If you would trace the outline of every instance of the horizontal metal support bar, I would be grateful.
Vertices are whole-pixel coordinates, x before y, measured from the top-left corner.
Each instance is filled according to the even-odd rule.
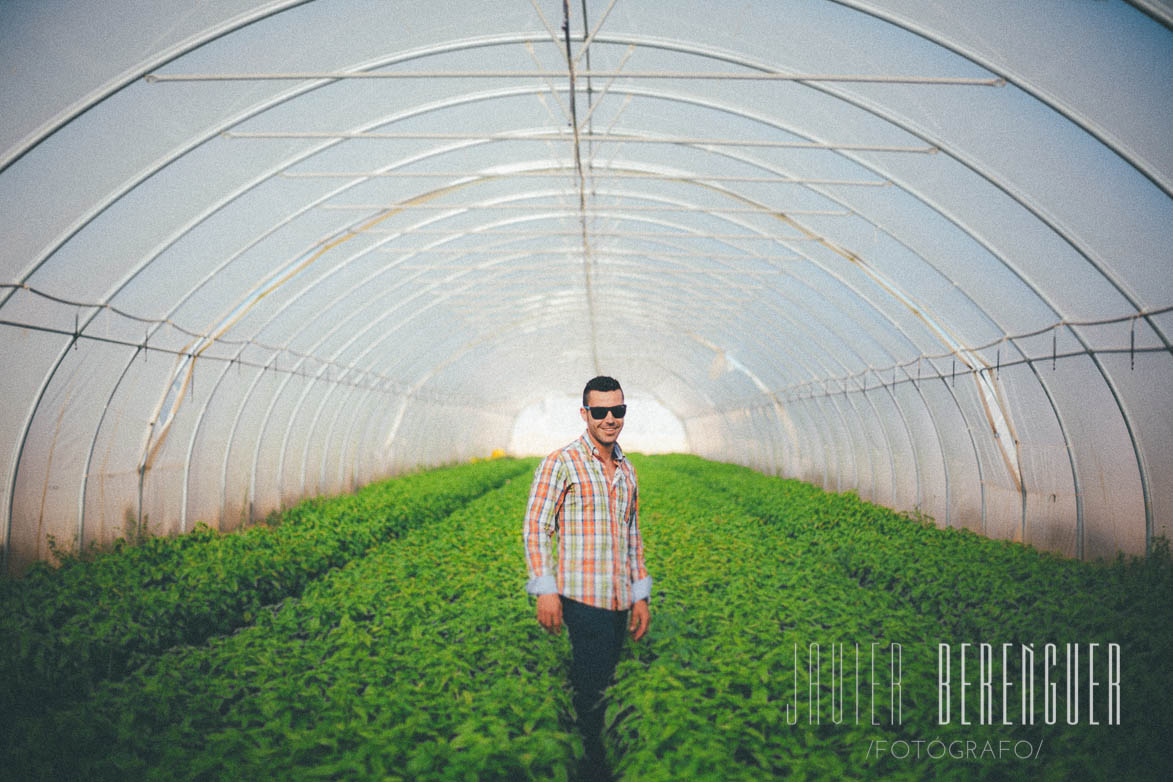
[[[852,180],[819,178],[711,175],[698,173],[682,174],[661,174],[624,171],[620,172],[602,168],[588,168],[583,171],[593,177],[621,179],[646,179],[662,181],[686,181],[824,185],[882,187],[891,185],[891,180]],[[548,171],[423,172],[395,171],[345,172],[284,172],[281,177],[292,179],[334,178],[351,179],[376,178],[428,178],[465,179],[471,177],[500,178],[564,178],[575,175],[574,167],[568,167],[564,170]]]
[[[1006,84],[1005,79],[993,77],[976,78],[972,77],[930,76],[886,74],[850,74],[788,73],[753,71],[685,71],[575,70],[575,79],[671,80],[868,83],[1000,87]],[[239,81],[379,79],[566,79],[569,74],[564,70],[480,70],[319,71],[192,73],[150,73],[143,78],[149,83]]]
[[[657,275],[740,276],[774,276],[786,274],[784,269],[732,269],[726,268],[706,269],[650,268],[646,265],[613,262],[600,259],[614,253],[604,250],[596,250],[593,257],[596,263],[592,270],[604,274],[611,270],[638,270]],[[446,272],[453,271],[535,272],[561,268],[557,263],[549,263],[530,265],[474,264],[405,264],[395,267],[400,270]],[[800,257],[773,258],[758,256],[715,255],[696,253],[657,253],[645,254],[653,259],[668,258],[719,258],[723,260],[744,260],[759,259],[765,261],[781,260],[792,261],[802,261]],[[564,251],[568,256],[576,251],[568,249]],[[641,253],[623,253],[637,257]],[[567,270],[579,268],[567,266]],[[578,247],[577,251],[580,255],[582,250]],[[519,254],[517,250],[509,254]]]
[[[591,230],[590,235],[593,239],[604,238],[626,238],[655,239],[667,241],[709,239],[728,241],[738,241],[751,240],[777,242],[778,237],[771,235],[744,233],[735,233],[643,231]],[[492,236],[522,238],[581,237],[581,230],[556,230],[544,231],[509,229],[473,229],[458,231],[438,229],[411,229],[410,234],[414,236],[475,237]],[[402,230],[377,228],[366,231],[370,234],[388,234],[406,236],[407,232]]]
[[[764,392],[757,396],[737,401],[715,410],[713,414],[727,413],[735,410],[768,408],[778,402],[789,402],[846,395],[903,385],[939,381],[950,383],[970,375],[997,372],[992,368],[973,368],[962,365],[944,371],[932,365],[919,375],[907,372],[908,366],[901,363],[897,368],[906,370],[902,377],[892,379],[893,367],[866,370],[847,376],[823,378]],[[1001,361],[1000,369],[1024,365],[1042,365],[1047,368],[1057,360],[1089,356],[1162,353],[1173,352],[1162,346],[1149,347],[1083,348],[1042,355],[1022,357]]]
[[[660,251],[656,250],[648,251],[602,248],[595,246],[591,255],[599,264],[596,268],[605,269],[609,266],[621,266],[625,264],[607,260],[611,256],[625,256],[647,258],[713,259],[741,261],[749,260],[799,262],[806,260],[799,255],[770,255],[754,253],[715,253],[700,251],[692,252]],[[420,248],[398,249],[390,247],[380,247],[379,251],[390,254],[419,255],[435,254],[457,256],[546,256],[553,255],[581,257],[583,250],[581,246],[543,249],[519,248],[490,248],[486,249],[470,248]],[[399,265],[397,269],[418,268],[441,270],[461,268],[451,264],[435,265],[422,264],[418,266]],[[700,274],[721,273],[728,270],[680,270],[679,273],[695,273]],[[483,268],[474,264],[471,268]],[[592,233],[591,240],[596,238]]]
[[[580,213],[576,205],[563,207],[550,205],[500,204],[464,204],[432,204],[323,204],[317,207],[324,210],[347,211],[370,211],[374,212],[389,211],[453,211],[494,210],[527,211],[533,213],[564,213],[577,217]],[[590,217],[607,217],[616,216],[616,211],[626,213],[636,212],[734,214],[752,214],[849,217],[854,213],[840,210],[798,210],[758,209],[747,207],[710,208],[666,207],[639,205],[610,205],[597,208],[588,208],[586,215]],[[813,237],[772,237],[780,241],[805,241]]]
[[[449,141],[541,141],[576,141],[575,133],[544,130],[539,132],[484,134],[473,133],[346,131],[226,131],[221,134],[224,138],[238,140],[289,140],[293,139],[352,140],[426,140]],[[595,131],[578,133],[578,140],[632,144],[663,144],[693,146],[725,146],[763,148],[773,148],[933,154],[939,150],[934,146],[912,145],[885,145],[833,142],[781,141],[758,139],[713,138],[639,135]]]

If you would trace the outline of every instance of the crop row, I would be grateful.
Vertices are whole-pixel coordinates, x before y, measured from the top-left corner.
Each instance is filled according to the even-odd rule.
[[[150,538],[135,546],[115,545],[114,550],[91,557],[65,557],[59,568],[37,565],[22,580],[0,583],[0,700],[10,718],[32,715],[55,703],[87,692],[99,681],[118,678],[174,644],[195,644],[252,622],[264,606],[296,594],[328,570],[344,564],[376,544],[420,524],[439,519],[526,469],[528,462],[495,460],[408,475],[369,486],[351,495],[303,502],[259,525],[231,534],[220,534],[202,525],[186,536]]]
[[[607,745],[613,771],[625,781],[794,779],[1166,779],[1170,762],[1162,749],[1171,708],[1161,700],[1173,683],[1160,655],[1170,648],[1173,570],[1166,550],[1144,561],[1090,565],[924,524],[861,501],[735,467],[682,456],[634,457],[641,487],[641,524],[654,588],[651,633],[625,653],[609,696]],[[100,682],[85,696],[6,725],[0,779],[249,779],[257,777],[406,780],[567,780],[583,748],[574,732],[567,683],[568,643],[542,633],[521,590],[525,577],[519,533],[529,481],[527,460],[514,468],[515,478],[444,517],[436,510],[398,537],[376,541],[347,563],[307,582],[300,594],[254,611],[254,622],[230,634],[152,655],[122,679]],[[937,643],[1118,643],[1123,649],[1124,725],[1001,724],[972,725],[937,724]],[[937,756],[903,757],[876,747],[936,740],[941,746],[1029,741],[1038,757]],[[501,479],[489,462],[460,472]],[[899,644],[899,687],[893,687],[890,663]],[[403,503],[430,503],[424,489]],[[361,518],[338,520],[343,536]]]
[[[1067,561],[1022,547],[932,527],[845,495],[826,494],[813,487],[691,457],[665,456],[638,461],[648,564],[657,577],[651,641],[621,664],[609,711],[612,759],[625,780],[889,779],[1167,778],[1159,723],[1135,718],[1170,714],[1159,699],[1173,681],[1157,656],[1171,639],[1167,604],[1172,593],[1167,552],[1147,561],[1096,565]],[[993,725],[978,725],[971,691],[970,724],[938,724],[937,643],[1038,644],[1073,642],[1121,644],[1127,726],[1045,724],[1040,712],[1033,724]],[[936,738],[945,747],[1024,741],[1046,751],[1026,760],[1010,755],[926,756],[925,745]],[[920,750],[920,758],[881,752],[895,742]],[[899,688],[891,683],[893,645],[899,645]],[[1105,691],[1100,686],[1098,708],[1104,720]]]
[[[176,647],[120,681],[102,683],[88,698],[24,724],[9,750],[8,773],[23,779],[236,779],[279,778],[564,780],[582,744],[569,728],[565,638],[551,643],[533,619],[531,606],[519,589],[525,579],[518,530],[529,482],[519,478],[463,507],[441,522],[422,525],[315,581],[299,596],[260,613],[254,625],[200,647]]]

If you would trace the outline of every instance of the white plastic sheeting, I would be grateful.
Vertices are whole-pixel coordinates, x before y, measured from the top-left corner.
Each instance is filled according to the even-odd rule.
[[[574,394],[591,374],[608,373],[679,417],[692,451],[803,479],[984,533],[1083,557],[1142,551],[1173,519],[1171,308],[1173,17],[1164,3],[1079,0],[676,2],[609,0],[411,3],[370,0],[52,3],[13,0],[0,4],[0,230],[6,238],[0,260],[0,517],[8,572],[47,555],[46,536],[81,546],[146,526],[155,533],[183,532],[199,520],[229,530],[307,495],[337,492],[403,469],[478,456],[508,444],[517,414],[549,398]]]

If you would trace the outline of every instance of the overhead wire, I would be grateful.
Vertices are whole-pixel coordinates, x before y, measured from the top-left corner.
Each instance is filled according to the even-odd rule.
[[[1076,350],[1059,351],[1055,339],[1051,349],[1044,354],[1012,360],[1003,359],[999,349],[995,371],[1020,364],[1051,362],[1061,358],[1100,354],[1141,354],[1173,352],[1166,346],[1136,345],[1135,325],[1138,320],[1146,320],[1173,312],[1173,304],[1124,315],[1094,319],[1064,319],[1030,331],[1003,336],[984,344],[965,348],[968,353],[997,349],[1003,344],[1056,333],[1062,330],[1130,323],[1129,345],[1116,347],[1082,347]],[[813,387],[856,382],[872,375],[879,377],[902,370],[907,374],[904,382],[950,377],[953,373],[945,372],[913,374],[911,370],[921,363],[956,357],[957,350],[938,353],[922,353],[905,361],[881,366],[869,366],[850,374],[807,381],[771,391],[775,395],[788,395],[794,398],[808,398]],[[365,387],[351,381],[343,384],[397,393],[406,388],[406,384],[384,375],[307,353],[272,345],[253,339],[235,339],[219,336],[212,339],[215,344],[251,347],[337,369],[341,375],[353,374],[372,379]],[[0,319],[0,325],[183,357],[191,357],[190,350],[107,336],[23,321]],[[136,315],[106,303],[79,301],[47,292],[26,284],[0,283],[0,289],[15,289],[64,305],[82,309],[103,310],[139,323],[168,326],[188,336],[204,336],[169,319]],[[309,377],[310,373],[279,368],[276,358],[266,362],[251,361],[236,357],[205,353],[200,358],[269,371]],[[432,393],[425,397],[433,401],[475,405],[477,400]],[[986,367],[967,367],[955,373],[962,376],[991,370]],[[879,382],[873,386],[862,385],[863,390],[893,384]],[[338,376],[328,382],[343,382]]]

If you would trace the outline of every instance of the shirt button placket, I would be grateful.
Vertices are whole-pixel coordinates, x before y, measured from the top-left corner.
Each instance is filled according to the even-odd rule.
[[[622,581],[622,562],[623,558],[620,553],[622,539],[619,524],[620,515],[618,506],[619,484],[621,477],[620,467],[616,465],[613,481],[609,488],[609,510],[613,540],[612,561],[613,593],[612,604],[614,609],[620,610],[623,591],[621,587]]]

